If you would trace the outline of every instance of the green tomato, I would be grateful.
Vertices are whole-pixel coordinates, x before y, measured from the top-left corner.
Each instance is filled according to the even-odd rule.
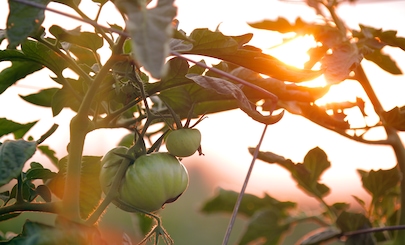
[[[120,196],[119,199],[131,206],[145,211],[152,212],[159,210],[166,203],[174,202],[187,188],[188,184],[188,173],[185,167],[177,158],[170,154],[158,152],[140,156],[140,157],[135,160],[134,164],[128,168],[126,174],[119,191]]]
[[[166,147],[169,152],[174,155],[178,157],[187,157],[193,155],[197,151],[200,146],[201,142],[201,134],[198,129],[184,128],[170,132],[166,139]]]
[[[106,195],[111,185],[114,179],[116,172],[117,172],[123,157],[117,155],[114,153],[126,154],[128,150],[128,148],[123,146],[119,146],[119,147],[114,148],[108,152],[107,153],[103,158],[101,161],[102,167],[101,166],[100,177],[100,182],[102,189]]]

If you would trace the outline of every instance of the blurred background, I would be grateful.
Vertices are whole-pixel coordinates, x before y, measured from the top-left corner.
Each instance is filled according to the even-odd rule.
[[[182,160],[190,174],[190,187],[179,200],[167,206],[161,213],[165,227],[178,245],[193,244],[220,244],[231,216],[227,214],[215,215],[204,215],[199,211],[205,200],[214,196],[218,188],[239,191],[251,161],[251,156],[247,150],[248,146],[256,146],[264,126],[255,122],[238,109],[229,112],[210,115],[197,127],[203,135],[202,142],[203,156],[195,156]],[[331,192],[326,199],[327,203],[340,202],[351,202],[353,210],[358,208],[351,195],[355,195],[368,201],[370,196],[361,188],[361,183],[355,169],[390,169],[397,163],[390,147],[367,145],[348,140],[337,134],[322,128],[303,118],[286,113],[280,122],[268,128],[261,150],[270,151],[291,159],[295,162],[301,162],[308,151],[317,146],[327,153],[332,166],[322,177],[322,182],[331,188]],[[255,33],[251,43],[289,64],[302,67],[307,59],[306,50],[313,45],[311,37],[298,38],[285,45],[279,46],[287,36],[273,32],[251,29],[247,23],[283,17],[292,22],[298,17],[309,22],[318,21],[320,17],[301,0],[254,0],[250,1],[234,0],[216,1],[212,0],[198,1],[177,0],[179,28],[189,34],[195,28],[218,29],[226,35],[239,35],[247,33]],[[37,139],[55,123],[60,124],[59,128],[45,143],[55,149],[59,158],[67,155],[66,146],[69,140],[68,130],[69,122],[74,113],[66,109],[54,119],[50,109],[32,106],[29,111],[23,110],[27,104],[18,96],[32,94],[43,88],[59,86],[48,77],[53,74],[45,70],[29,76],[4,92],[0,97],[0,116],[21,123],[42,119],[27,133]],[[359,29],[359,23],[386,30],[398,30],[398,36],[405,36],[405,1],[385,0],[361,0],[351,3],[342,3],[336,12],[350,28]],[[294,201],[299,203],[299,208],[307,212],[316,212],[319,206],[316,201],[299,190],[286,171],[278,166],[257,161],[246,192],[261,196],[266,193],[282,201]],[[403,93],[405,89],[404,77],[390,75],[369,61],[363,61],[364,68],[386,111],[405,104]],[[89,134],[86,140],[85,155],[103,155],[117,144],[123,135],[129,133],[125,130],[115,129],[113,130],[98,130]],[[317,103],[321,104],[328,102],[355,101],[357,96],[368,102],[361,87],[354,82],[344,82],[331,88],[330,92]],[[100,226],[108,228],[112,233],[122,228],[129,234],[133,233],[131,226],[135,221],[125,213],[112,206],[105,214]],[[81,24],[83,30],[91,30],[90,26],[46,11],[45,28],[55,23],[67,29],[73,29]],[[100,21],[101,24],[124,24],[111,3],[107,3],[103,10]],[[24,214],[12,220],[0,223],[0,230],[20,232],[20,225],[28,218],[35,219],[39,216],[32,214]],[[405,72],[405,53],[398,49],[388,47],[383,49],[397,62],[398,66]],[[239,217],[232,235],[231,244],[242,234],[246,221]],[[8,8],[6,1],[0,1],[0,28],[5,29]],[[353,110],[349,112],[348,120],[352,123],[363,122],[360,111]],[[56,170],[45,156],[38,153],[31,160],[40,162],[50,168]],[[383,131],[374,130],[367,135],[369,139],[378,139],[386,137]],[[83,10],[91,12],[95,7],[91,0],[82,0]],[[366,103],[367,121],[372,123],[377,117]],[[292,244],[300,234],[296,234],[284,243]],[[313,227],[307,226],[297,231],[303,234]],[[49,7],[60,9],[62,5],[51,3]],[[7,62],[0,62],[0,70],[8,66]],[[108,57],[108,50],[103,50],[104,58]],[[322,77],[313,83],[322,84]]]

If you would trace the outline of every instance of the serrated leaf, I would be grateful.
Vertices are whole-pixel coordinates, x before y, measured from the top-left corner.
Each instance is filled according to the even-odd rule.
[[[250,217],[257,211],[263,208],[270,207],[279,212],[283,216],[287,216],[286,211],[296,207],[296,203],[290,202],[282,202],[277,200],[266,194],[263,198],[250,194],[245,194],[240,205],[238,212],[245,215]],[[237,192],[226,190],[220,188],[216,196],[205,202],[201,210],[203,212],[209,214],[220,212],[225,212],[232,213],[236,201],[238,196]]]
[[[22,233],[15,237],[10,240],[7,244],[20,245],[26,245],[49,244],[78,244],[76,245],[95,244],[106,245],[105,241],[103,241],[99,233],[96,228],[79,224],[77,223],[70,222],[70,225],[65,225],[61,227],[56,227],[43,224],[38,222],[34,222],[27,220],[23,227]]]
[[[348,78],[351,71],[358,65],[359,65],[363,57],[363,56],[359,51],[356,45],[348,43],[344,43],[332,49],[332,54],[329,54],[323,57],[322,62],[322,68],[324,71],[326,81],[330,84],[334,84],[339,83],[344,80]]]
[[[21,79],[26,77],[26,76],[35,72],[42,69],[44,67],[43,66],[35,62],[27,61],[13,61],[10,67],[3,69],[0,74],[0,94],[4,92],[9,87],[14,84]],[[0,53],[0,56],[3,57],[2,60],[4,60],[3,54],[4,55],[6,53],[2,52],[4,53]]]
[[[79,94],[83,93],[83,87],[82,82],[78,80],[68,79],[67,78],[67,82],[69,82],[69,86],[64,86],[53,94],[51,105],[54,118],[56,116],[60,113],[63,108],[70,108],[74,111],[77,111],[80,106],[80,102],[76,96]],[[74,91],[72,91],[71,87],[72,89],[73,87]]]
[[[24,41],[30,35],[37,32],[40,28],[44,20],[45,16],[44,14],[45,10],[24,4],[13,1],[8,1],[9,5],[9,13],[7,21],[7,36],[9,43],[8,47],[13,49]],[[32,2],[46,6],[51,0],[31,0]]]
[[[31,167],[26,173],[25,179],[30,180],[41,179],[45,181],[52,178],[56,176],[56,173],[55,173],[48,169],[42,168],[36,168],[32,169]]]
[[[155,8],[146,8],[146,2],[139,2],[128,0],[122,0],[116,3],[117,7],[127,14],[128,18],[127,24],[127,28],[131,36],[132,44],[132,49],[134,57],[146,70],[150,72],[153,77],[160,78],[165,72],[164,68],[165,58],[170,54],[169,43],[173,31],[172,24],[173,19],[176,15],[177,9],[173,4],[174,0],[159,0]]]
[[[41,90],[37,93],[36,93],[25,96],[20,95],[21,98],[30,103],[35,105],[47,107],[51,107],[52,101],[52,99],[55,93],[61,89],[58,88],[49,88]]]
[[[13,121],[9,120],[5,118],[0,118],[0,137],[8,134],[13,133],[16,139],[22,138],[38,121],[31,122],[24,124],[17,123]]]
[[[279,121],[283,115],[281,112],[279,115],[273,116],[265,116],[261,114],[257,111],[255,107],[244,94],[240,87],[226,80],[220,78],[204,76],[193,74],[187,74],[186,77],[192,80],[202,87],[206,89],[212,90],[219,94],[233,97],[238,103],[240,109],[255,120],[262,123],[267,124],[273,124]]]
[[[343,211],[338,217],[336,221],[337,226],[341,229],[343,233],[347,232],[354,231],[371,228],[372,227],[370,221],[363,214]],[[372,245],[376,243],[371,233],[360,234],[356,235],[348,236],[346,240],[345,245]]]
[[[321,175],[326,169],[330,167],[330,163],[327,159],[325,152],[318,147],[316,147],[308,152],[304,159],[304,163],[295,163],[290,160],[283,157],[270,152],[259,152],[258,159],[262,160],[269,163],[276,163],[288,170],[291,174],[293,179],[297,182],[298,186],[309,194],[309,195],[321,198],[327,195],[330,189],[325,185],[318,182]],[[249,148],[249,152],[253,155],[255,148]]]
[[[25,55],[25,59],[32,60],[44,65],[51,70],[56,74],[60,74],[64,69],[68,67],[68,63],[64,59],[49,48],[43,44],[35,41],[27,40],[22,45],[21,49]]]
[[[22,169],[26,161],[32,157],[36,150],[36,146],[37,146],[36,142],[31,141],[19,140],[13,141],[9,140],[4,142],[0,146],[0,186],[7,184],[11,180],[17,177],[21,174]]]
[[[400,131],[405,131],[405,106],[401,106],[403,107],[395,107],[389,111],[387,112],[383,112],[382,115],[386,124]]]
[[[356,231],[360,229],[362,229],[371,228],[371,224],[367,217],[364,215],[360,213],[355,213],[351,212],[343,211],[338,217],[336,221],[336,225],[344,232]]]
[[[381,50],[375,50],[371,53],[366,55],[365,56],[366,59],[371,61],[378,65],[379,67],[388,72],[392,74],[397,75],[402,74],[402,73],[401,69],[397,66],[396,62],[388,55],[382,53]]]
[[[386,170],[381,169],[376,171],[372,170],[368,172],[358,170],[359,175],[360,174],[363,186],[366,190],[368,192],[372,195],[374,201],[388,194],[394,188],[399,184],[400,180],[400,174],[395,166],[394,168]]]
[[[100,48],[103,46],[103,38],[98,35],[98,34],[90,32],[82,32],[80,31],[80,27],[72,30],[66,30],[56,25],[54,25],[49,28],[50,33],[56,37],[59,41],[67,42],[82,47],[89,49],[95,52]]]
[[[54,165],[58,165],[57,164],[59,160],[56,156],[56,152],[52,149],[48,147],[50,146],[45,145],[41,145],[37,147],[39,151],[48,157]]]
[[[80,183],[80,210],[82,218],[87,218],[90,213],[94,211],[95,207],[99,204],[101,197],[102,192],[99,180],[99,174],[101,169],[101,165],[100,163],[101,157],[97,156],[83,156],[82,159],[81,180]],[[59,170],[58,174],[47,184],[50,189],[54,194],[60,198],[63,198],[66,171],[67,157],[61,158],[58,164]]]
[[[304,239],[300,244],[301,245],[320,245],[324,243],[325,242],[330,241],[330,240],[339,238],[342,232],[333,227],[329,227],[327,228],[320,228],[316,231],[311,232],[311,234],[314,233],[316,233]]]
[[[284,63],[272,56],[262,53],[261,50],[253,49],[249,45],[242,45],[249,40],[245,37],[240,39],[230,36],[226,36],[219,32],[213,32],[206,29],[196,29],[190,34],[190,38],[194,40],[193,49],[181,53],[188,54],[203,55],[220,59],[252,70],[256,72],[264,74],[283,81],[299,82],[311,80],[321,75],[321,71],[308,70],[295,68]]]
[[[239,243],[241,245],[245,245],[251,242],[259,239],[263,241],[262,245],[263,244],[268,245],[278,245],[285,232],[289,230],[291,223],[287,222],[280,224],[282,217],[278,211],[269,208],[267,209],[263,209],[258,211],[253,215],[249,221],[248,226],[246,231],[243,235]]]

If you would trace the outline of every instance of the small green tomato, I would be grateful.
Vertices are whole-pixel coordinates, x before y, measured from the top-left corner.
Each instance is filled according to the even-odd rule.
[[[169,152],[174,155],[178,157],[187,157],[193,155],[198,149],[201,143],[201,134],[198,129],[185,128],[176,130],[170,132],[166,139],[166,147]]]
[[[188,173],[185,167],[177,158],[170,154],[158,152],[140,156],[140,157],[135,160],[134,164],[128,168],[126,174],[119,191],[120,196],[119,199],[131,206],[145,211],[152,212],[159,210],[164,204],[173,202],[187,189],[188,183]]]
[[[123,157],[119,156],[114,153],[126,154],[128,150],[128,148],[123,146],[119,146],[117,147],[112,149],[108,152],[106,154],[103,158],[101,162],[102,165],[100,173],[100,183],[103,191],[106,195],[114,179],[115,175],[118,170],[120,163],[123,158]]]

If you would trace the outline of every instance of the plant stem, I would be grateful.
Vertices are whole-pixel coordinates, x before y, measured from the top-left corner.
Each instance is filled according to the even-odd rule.
[[[6,214],[23,211],[36,211],[40,212],[57,213],[60,211],[61,207],[61,202],[40,203],[29,203],[23,202],[25,203],[16,203],[12,205],[0,208],[0,216]]]
[[[373,89],[362,67],[358,66],[355,71],[356,77],[359,82],[362,86],[370,100],[373,105],[375,111],[380,118],[382,122],[387,135],[387,140],[391,146],[395,154],[397,161],[397,167],[402,176],[401,177],[400,187],[401,191],[400,203],[399,218],[399,225],[405,225],[405,211],[404,213],[405,204],[405,148],[396,130],[390,126],[386,124],[382,114],[384,110]],[[405,241],[405,231],[400,229],[397,234],[394,244],[402,244],[403,241]]]
[[[67,166],[67,170],[63,202],[64,203],[63,216],[74,221],[81,221],[79,203],[81,163],[85,137],[91,127],[90,126],[90,121],[88,117],[88,113],[91,107],[92,102],[100,85],[107,75],[110,69],[115,62],[114,55],[114,51],[113,54],[99,72],[87,91],[79,108],[77,115],[71,120],[70,127],[70,143],[69,156]]]
[[[239,207],[241,203],[243,197],[253,169],[254,165],[255,162],[259,153],[260,147],[264,138],[268,125],[266,124],[263,130],[261,137],[253,155],[253,157],[249,168],[247,173],[241,190],[239,194],[233,210],[233,212],[228,226],[225,235],[222,245],[227,245],[230,237],[231,232],[235,222]]]

